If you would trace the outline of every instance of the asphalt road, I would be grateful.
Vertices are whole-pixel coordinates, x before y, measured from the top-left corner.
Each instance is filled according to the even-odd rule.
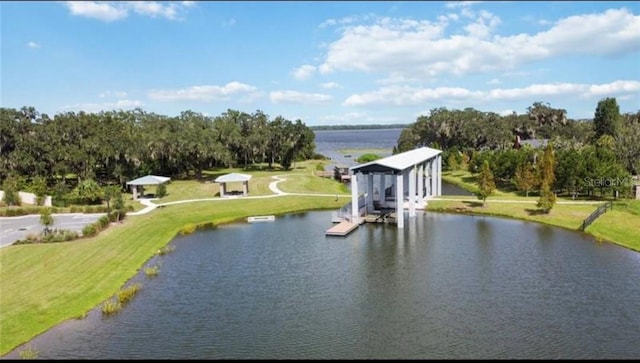
[[[42,232],[44,228],[40,222],[40,215],[26,215],[28,216],[10,217],[0,217],[0,248],[13,244],[15,241],[26,238],[27,234],[32,233],[36,234]],[[93,223],[105,213],[99,213],[97,214],[53,214],[54,224],[50,229],[60,229],[71,230],[81,232],[85,225]]]

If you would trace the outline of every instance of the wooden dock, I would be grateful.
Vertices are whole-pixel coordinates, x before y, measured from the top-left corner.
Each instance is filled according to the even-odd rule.
[[[354,223],[345,220],[335,225],[326,231],[326,235],[337,236],[345,236],[355,229],[359,226],[359,223]]]

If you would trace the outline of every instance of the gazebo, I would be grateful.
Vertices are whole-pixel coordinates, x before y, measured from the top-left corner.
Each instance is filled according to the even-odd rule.
[[[165,183],[171,179],[168,177],[159,176],[151,175],[146,175],[148,176],[141,177],[131,181],[127,182],[127,185],[131,185],[132,187],[133,200],[137,200],[137,187],[140,186],[141,188],[146,185],[157,185]]]
[[[237,182],[243,182],[243,196],[246,196],[248,193],[248,183],[251,178],[251,175],[236,173],[230,173],[217,177],[215,180],[216,183],[220,183],[220,197],[224,197],[227,191],[226,183]]]

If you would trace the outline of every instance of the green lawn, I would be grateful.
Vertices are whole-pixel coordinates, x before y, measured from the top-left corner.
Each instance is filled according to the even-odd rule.
[[[338,209],[350,200],[350,196],[343,194],[336,200],[334,192],[342,190],[343,186],[335,180],[316,177],[310,179],[311,170],[304,170],[305,175],[292,175],[281,186],[285,189],[311,193],[331,193],[331,196],[283,196],[270,198],[219,200],[169,205],[144,215],[127,217],[123,223],[109,228],[93,238],[61,243],[8,246],[0,249],[0,263],[2,275],[2,289],[0,293],[0,354],[4,355],[21,344],[29,341],[35,336],[68,319],[79,317],[106,301],[119,289],[162,247],[168,244],[185,226],[203,224],[219,224],[242,220],[247,216],[267,214],[276,215],[301,211],[324,209]],[[175,181],[175,192],[190,197],[198,196],[207,190],[189,191],[191,184],[186,181]],[[270,179],[265,174],[256,178],[258,191]],[[273,171],[276,175],[287,173]]]
[[[123,223],[109,228],[93,238],[61,243],[10,246],[0,249],[0,265],[2,276],[2,286],[0,292],[0,356],[66,320],[82,316],[111,297],[133,277],[158,250],[166,245],[187,226],[202,224],[218,224],[239,221],[250,215],[279,214],[318,209],[338,209],[351,199],[345,185],[335,180],[312,176],[312,171],[318,160],[298,164],[290,171],[260,169],[248,171],[236,169],[205,173],[204,181],[189,181],[173,180],[167,189],[169,194],[157,202],[162,203],[178,200],[215,197],[217,185],[206,180],[232,171],[251,174],[250,196],[272,195],[268,187],[273,175],[279,175],[288,180],[278,183],[280,190],[291,193],[323,193],[331,196],[283,196],[267,198],[218,200],[169,205],[144,215],[128,217]],[[596,205],[564,205],[556,204],[549,215],[538,214],[533,203],[501,203],[491,199],[510,195],[506,193],[489,199],[485,208],[481,207],[478,200],[468,196],[466,201],[429,201],[427,210],[460,213],[479,213],[534,221],[576,230],[586,216],[594,210]],[[586,230],[595,236],[636,250],[640,248],[638,233],[640,222],[640,200],[617,205],[612,210],[601,217]]]
[[[583,220],[605,201],[600,198],[588,201],[583,198],[577,202],[587,202],[592,204],[556,204],[548,215],[537,213],[535,205],[537,198],[534,193],[530,193],[530,197],[525,197],[514,191],[497,191],[487,199],[487,204],[484,208],[480,206],[481,202],[476,198],[469,196],[443,196],[442,199],[449,199],[444,201],[432,201],[427,205],[429,210],[457,213],[466,213],[492,215],[533,221],[576,230],[581,226]],[[640,200],[628,200],[623,202],[614,202],[614,208],[600,217],[587,228],[586,232],[601,240],[607,241],[640,252]],[[467,190],[475,190],[475,176],[466,171],[443,172],[443,180],[456,185]],[[569,197],[558,197],[557,202],[576,202]],[[499,203],[500,200],[510,200],[521,201],[524,203]],[[455,201],[450,199],[465,199],[465,201]]]

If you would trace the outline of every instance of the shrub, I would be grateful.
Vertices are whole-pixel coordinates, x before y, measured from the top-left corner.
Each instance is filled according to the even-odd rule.
[[[54,185],[52,192],[52,205],[60,207],[66,207],[68,202],[67,199],[67,194],[69,193],[69,189],[65,182],[60,181]]]
[[[136,293],[141,289],[141,284],[139,283],[135,283],[123,289],[122,289],[117,292],[117,298],[120,303],[125,303],[131,300]]]
[[[110,221],[110,217],[105,215],[105,216],[100,217],[97,222],[100,226],[102,229],[109,225]]]
[[[122,306],[122,305],[119,301],[115,300],[108,300],[103,304],[102,309],[103,314],[112,314],[117,312],[121,310]]]
[[[34,348],[30,346],[26,346],[24,350],[19,351],[19,355],[21,359],[37,359],[39,355],[39,351]]]
[[[357,162],[360,163],[365,163],[373,161],[380,159],[380,156],[376,154],[368,153],[366,153],[357,158]]]
[[[144,270],[145,274],[149,277],[154,277],[158,275],[159,271],[159,266],[157,265],[155,266],[145,267]]]
[[[94,224],[89,224],[84,227],[82,231],[82,235],[86,237],[90,237],[96,235],[98,231],[95,226]]]
[[[162,197],[166,196],[167,192],[166,189],[166,185],[163,183],[156,185],[156,192],[155,196],[158,198],[162,198]]]
[[[35,201],[36,205],[40,206],[44,205],[45,200],[47,191],[47,183],[44,177],[35,177],[32,181],[30,188],[33,193],[34,193],[36,197]]]
[[[4,194],[2,200],[6,205],[11,206],[21,206],[21,199],[18,193],[19,189],[19,180],[12,176],[8,176],[4,181],[2,185],[2,190],[3,188]]]
[[[168,245],[158,249],[157,254],[162,256],[172,252],[175,250],[175,246],[169,245]]]
[[[86,179],[79,184],[72,192],[73,197],[78,199],[84,204],[96,204],[101,202],[103,195],[103,190],[95,180],[90,179]]]
[[[180,231],[181,234],[183,235],[187,235],[193,233],[197,228],[198,227],[194,224],[187,224],[187,225],[183,227]]]

